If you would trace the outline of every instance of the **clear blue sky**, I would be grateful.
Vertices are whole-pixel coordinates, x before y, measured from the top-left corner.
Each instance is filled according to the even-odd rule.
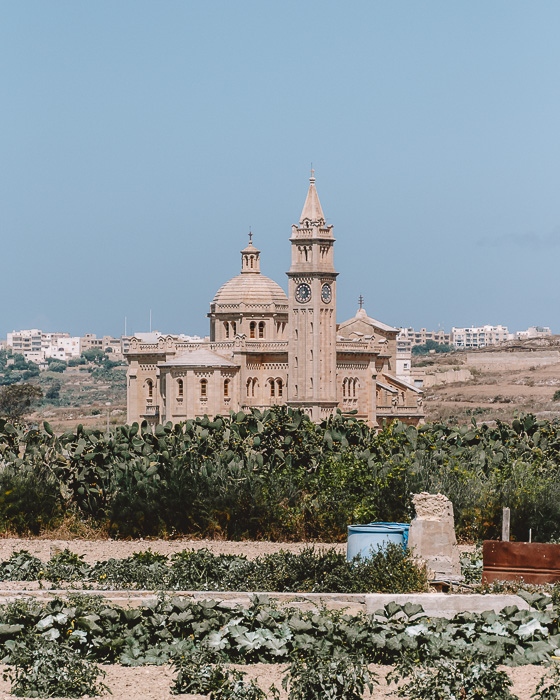
[[[291,224],[299,219],[312,162],[325,215],[335,227],[339,322],[354,314],[361,293],[369,314],[390,324],[420,327],[504,323],[514,330],[541,323],[558,332],[560,225],[560,5],[558,0],[380,1],[300,0],[118,0],[74,1],[0,0],[0,294],[0,338],[13,329],[30,328],[121,335],[126,315],[129,332],[147,330],[151,308],[154,330],[206,334],[209,302],[222,283],[238,273],[249,226],[262,253],[262,271],[286,288]]]

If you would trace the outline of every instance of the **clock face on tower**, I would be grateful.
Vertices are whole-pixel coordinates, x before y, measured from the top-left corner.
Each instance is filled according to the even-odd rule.
[[[329,284],[325,283],[322,287],[321,292],[321,298],[324,303],[328,303],[331,301],[332,297],[332,292],[331,287]]]
[[[295,296],[296,301],[300,303],[305,303],[310,301],[311,297],[311,288],[309,284],[305,283],[301,283],[296,287]]]

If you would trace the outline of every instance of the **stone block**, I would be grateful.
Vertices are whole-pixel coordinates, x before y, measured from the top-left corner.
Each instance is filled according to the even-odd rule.
[[[460,558],[455,535],[453,509],[451,501],[442,494],[430,494],[425,492],[413,495],[413,501],[416,513],[416,517],[412,520],[409,533],[409,546],[417,557],[425,562],[431,579],[457,581],[461,580]]]

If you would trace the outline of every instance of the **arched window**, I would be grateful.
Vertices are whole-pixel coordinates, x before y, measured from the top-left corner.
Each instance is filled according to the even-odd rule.
[[[184,392],[184,384],[183,379],[178,378],[177,383],[177,397],[181,399],[183,398]]]
[[[236,327],[236,323],[237,322],[233,321],[231,323],[232,332],[234,336],[235,336],[237,332]]]
[[[342,385],[343,398],[345,398],[346,397],[348,380],[347,378],[344,378]]]
[[[256,322],[252,321],[250,324],[250,331],[249,335],[251,339],[255,339],[256,337],[256,330],[257,326]]]
[[[253,268],[254,266],[254,257],[252,254],[250,257],[250,268]]]
[[[224,380],[223,387],[223,392],[224,398],[228,398],[230,394],[229,393],[230,380],[231,379],[227,378]]]
[[[275,395],[275,381],[274,379],[270,379],[268,380],[270,387],[270,397],[274,397]]]
[[[153,380],[151,379],[146,379],[146,384],[148,392],[148,398],[151,399],[153,398]]]
[[[265,323],[266,322],[262,321],[258,323],[258,335],[259,339],[263,339],[265,336]]]
[[[248,378],[247,381],[246,387],[247,393],[247,397],[254,397],[255,395],[255,389],[258,384],[258,382],[257,378]]]
[[[278,378],[277,380],[276,378],[276,392],[278,397],[282,397],[283,393],[283,383],[282,379]]]
[[[207,397],[207,393],[208,383],[207,379],[201,379],[200,382],[200,396],[201,398],[205,398]]]
[[[224,323],[225,334],[225,338],[228,339],[230,336],[230,329],[229,324],[226,320]]]

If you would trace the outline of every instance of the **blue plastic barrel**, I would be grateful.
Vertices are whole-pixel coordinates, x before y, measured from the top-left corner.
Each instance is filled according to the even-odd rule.
[[[404,547],[407,547],[410,524],[399,523],[379,522],[375,522],[367,524],[348,526],[347,555],[347,562],[359,555],[364,559],[368,558],[380,549],[383,550],[388,543],[400,544]]]

